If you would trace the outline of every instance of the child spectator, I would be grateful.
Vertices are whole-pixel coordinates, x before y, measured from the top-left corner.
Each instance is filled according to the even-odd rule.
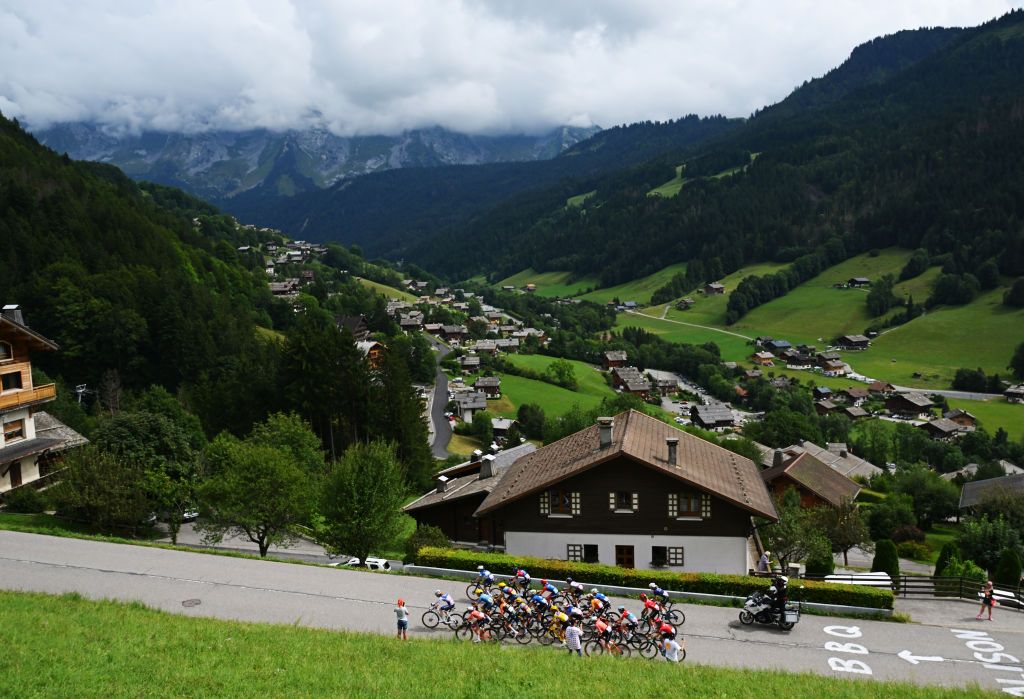
[[[397,631],[396,638],[403,640],[407,640],[407,634],[409,613],[407,608],[403,599],[398,599],[396,608],[394,609],[397,619]]]

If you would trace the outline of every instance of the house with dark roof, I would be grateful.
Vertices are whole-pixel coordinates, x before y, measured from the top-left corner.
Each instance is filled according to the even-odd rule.
[[[623,391],[645,399],[649,396],[652,388],[651,383],[639,370],[634,367],[617,367],[611,370],[613,381],[613,386]]]
[[[477,379],[474,385],[475,390],[482,392],[489,398],[500,398],[501,393],[500,390],[501,379],[497,376],[482,376]]]
[[[858,334],[856,335],[845,335],[839,338],[837,344],[844,349],[849,350],[858,350],[867,349],[870,344],[869,338],[863,335]]]
[[[717,282],[707,283],[704,289],[706,294],[711,295],[724,294],[725,288],[723,284]]]
[[[830,414],[840,409],[840,406],[830,400],[821,400],[814,403],[814,407],[817,415],[822,416]]]
[[[777,458],[789,459],[803,453],[808,453],[834,470],[849,478],[859,477],[870,478],[883,472],[883,469],[857,456],[850,451],[846,443],[828,443],[823,447],[808,441],[803,441],[780,450],[774,450],[766,446],[757,444],[762,456],[761,463],[766,467],[771,467],[778,464]],[[781,457],[775,457],[777,451],[783,453]]]
[[[735,419],[730,407],[723,403],[713,403],[706,405],[693,405],[690,414],[692,423],[699,428],[715,431],[735,426]]]
[[[871,285],[870,279],[866,277],[853,277],[848,280],[847,284],[851,287],[862,287]]]
[[[471,373],[479,370],[481,363],[481,358],[476,355],[463,355],[458,358],[457,361],[463,373]]]
[[[790,488],[794,488],[800,496],[802,508],[822,506],[838,507],[843,501],[853,501],[861,491],[861,486],[806,452],[794,456],[776,459],[781,462],[762,472],[761,476],[773,494],[779,497]],[[784,454],[779,450],[778,455]]]
[[[1024,384],[1011,386],[1004,391],[1004,396],[1009,403],[1024,403]]]
[[[912,393],[902,393],[891,396],[885,402],[886,408],[894,415],[916,418],[923,414],[927,414],[933,403],[929,398],[919,393],[910,392]]]
[[[479,521],[490,518],[492,539],[480,538],[512,554],[573,561],[585,560],[633,568],[655,568],[742,574],[755,565],[751,544],[754,516],[775,521],[779,518],[756,465],[749,460],[639,412],[628,411],[612,417],[599,418],[598,423],[515,460],[472,515]]]
[[[958,408],[946,412],[943,414],[943,418],[950,420],[964,428],[975,428],[977,425],[977,418],[972,414],[964,410]]]
[[[53,383],[37,385],[33,381],[31,358],[33,352],[56,351],[58,345],[27,326],[19,305],[5,305],[0,313],[0,435],[0,501],[6,493],[19,488],[41,489],[50,485],[63,468],[62,457],[66,450],[86,443],[85,438],[48,414],[40,411],[39,407],[56,399],[56,387]]]
[[[489,456],[476,451],[469,461],[441,471],[435,477],[435,488],[405,507],[404,511],[414,518],[418,524],[437,526],[454,542],[465,545],[475,545],[481,542],[490,543],[503,540],[502,521],[494,517],[475,517],[474,514],[484,500],[501,480],[510,465],[520,458],[538,450],[534,444],[528,442]]]
[[[486,410],[487,406],[486,401],[488,396],[484,393],[475,391],[464,391],[455,395],[454,399],[459,417],[466,423],[471,423],[476,412]]]
[[[950,441],[958,437],[965,432],[973,430],[973,428],[966,428],[951,420],[943,417],[931,420],[920,425],[919,428],[927,432],[931,439],[939,441]]]
[[[772,339],[765,343],[766,349],[774,354],[780,354],[792,348],[792,344],[788,341],[783,339]]]
[[[612,350],[603,352],[602,365],[605,370],[610,370],[614,368],[625,366],[628,359],[627,352],[623,350]]]
[[[971,481],[963,484],[958,508],[962,510],[972,508],[988,500],[1003,496],[1019,498],[1024,498],[1024,474],[1011,475],[978,481]]]
[[[876,380],[867,386],[869,393],[873,395],[879,395],[885,398],[895,392],[895,387],[889,383]]]

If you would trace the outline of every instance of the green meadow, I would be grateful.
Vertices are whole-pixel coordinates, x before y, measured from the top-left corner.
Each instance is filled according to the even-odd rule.
[[[511,285],[521,289],[530,283],[534,284],[538,295],[546,297],[564,297],[573,296],[581,292],[594,287],[598,284],[597,280],[592,278],[585,278],[573,279],[572,273],[564,271],[537,272],[529,268],[495,283],[494,286],[499,287]]]
[[[686,263],[678,263],[664,268],[647,276],[614,286],[595,290],[582,295],[581,298],[598,303],[606,303],[616,298],[623,302],[628,301],[636,301],[639,305],[643,306],[648,304],[654,291],[663,286],[677,273],[685,270]]]
[[[397,299],[409,302],[415,302],[419,299],[411,293],[386,285],[363,278],[358,278],[358,281],[363,285],[390,299]],[[433,292],[433,288],[429,291]]]

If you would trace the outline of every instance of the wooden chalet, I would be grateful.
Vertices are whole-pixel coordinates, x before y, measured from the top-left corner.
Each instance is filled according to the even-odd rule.
[[[652,387],[650,382],[639,370],[634,367],[617,367],[612,370],[613,385],[617,388],[624,392],[632,394],[645,399],[649,397]]]
[[[1004,391],[1004,396],[1009,403],[1024,403],[1024,384],[1011,386]]]
[[[506,467],[492,467],[488,478],[482,468],[477,474],[449,480],[404,509],[418,521],[440,526],[453,540],[503,548],[509,554],[575,561],[590,561],[627,567],[743,574],[755,564],[752,517],[761,517],[775,521],[779,518],[755,463],[639,412],[627,411],[520,457]],[[482,490],[487,493],[474,509]]]
[[[627,352],[623,350],[611,350],[603,352],[602,361],[602,367],[606,370],[610,370],[614,368],[625,367],[628,360]]]
[[[912,392],[910,393],[902,393],[891,396],[886,400],[885,405],[891,414],[915,418],[923,414],[927,414],[933,405],[932,401],[927,397],[919,393]]]
[[[1017,474],[977,481],[963,483],[959,505],[959,509],[963,510],[973,508],[989,500],[1004,496],[1018,498],[1024,498],[1024,474]]]
[[[696,426],[708,430],[717,431],[735,426],[735,418],[730,407],[723,403],[714,403],[707,405],[694,405],[691,409],[690,415],[692,423]]]
[[[964,428],[974,429],[977,425],[977,419],[973,414],[961,409],[954,409],[944,413],[943,418],[950,420]]]
[[[335,321],[339,329],[347,329],[352,335],[357,342],[368,340],[370,332],[365,316],[360,315],[354,316],[336,316]]]
[[[774,360],[775,358],[773,354],[767,351],[759,351],[751,355],[751,360],[757,365],[769,367],[774,366]]]
[[[849,350],[860,350],[867,349],[870,345],[870,340],[864,335],[856,334],[858,335],[845,335],[839,338],[838,339],[837,344],[844,349]]]
[[[777,463],[760,474],[774,496],[781,497],[788,488],[795,488],[800,496],[801,506],[806,508],[821,506],[838,507],[842,502],[854,500],[861,490],[861,486],[806,452],[793,456],[786,457],[782,451],[775,451]]]
[[[725,288],[723,284],[716,282],[706,284],[704,289],[706,294],[711,295],[724,294]]]
[[[56,344],[28,327],[18,305],[5,305],[0,313],[0,454],[0,498],[14,489],[25,487],[40,489],[49,486],[62,467],[62,455],[66,450],[86,443],[85,438],[46,413],[40,411],[40,407],[56,398],[56,384],[34,385],[32,376],[31,353],[38,351],[57,351]]]
[[[386,348],[382,343],[372,340],[364,340],[356,342],[356,346],[371,368],[376,369],[380,368],[383,361],[383,355]]]
[[[500,388],[501,380],[499,376],[484,376],[478,378],[473,387],[478,391],[484,393],[490,399],[500,398],[501,394]]]
[[[847,285],[851,287],[863,287],[870,286],[871,282],[869,278],[865,277],[853,277],[848,280]]]
[[[803,441],[780,450],[774,450],[763,445],[757,445],[762,455],[762,464],[767,467],[772,467],[781,463],[775,453],[781,450],[784,461],[793,458],[803,453],[808,453],[837,472],[849,478],[857,477],[870,478],[883,472],[881,468],[853,454],[845,443],[827,443],[826,448],[808,441]]]
[[[973,430],[973,427],[967,428],[949,419],[943,417],[931,420],[920,425],[919,428],[927,432],[930,438],[937,441],[950,441],[957,438],[967,431]]]

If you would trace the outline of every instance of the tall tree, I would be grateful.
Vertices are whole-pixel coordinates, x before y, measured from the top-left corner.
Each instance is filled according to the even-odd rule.
[[[818,522],[835,551],[841,552],[844,557],[844,566],[848,566],[848,551],[853,548],[859,547],[869,551],[871,540],[869,530],[860,512],[859,506],[851,500],[844,500],[839,506],[822,508],[819,513]]]
[[[402,354],[388,351],[384,355],[373,389],[374,417],[374,435],[394,443],[398,460],[402,467],[406,482],[411,486],[419,488],[428,485],[434,465],[434,460],[429,446],[427,429],[423,416],[424,407],[422,399],[412,385],[409,369]]]
[[[393,446],[379,440],[366,444],[352,445],[334,466],[327,480],[321,507],[325,522],[322,540],[330,550],[355,556],[364,562],[373,550],[391,541],[398,529],[405,492],[401,469]]]

